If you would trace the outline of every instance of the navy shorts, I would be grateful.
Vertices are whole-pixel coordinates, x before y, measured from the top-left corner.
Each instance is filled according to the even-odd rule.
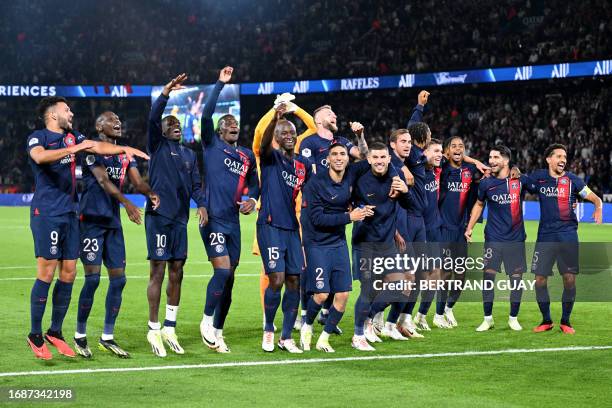
[[[566,273],[579,274],[579,248],[577,232],[560,232],[549,234],[538,234],[532,261],[532,274],[543,276],[549,276],[553,275],[553,265],[556,263],[560,274]]]
[[[58,216],[53,216],[31,215],[30,225],[34,241],[35,256],[47,259],[70,260],[75,260],[79,258],[79,223],[76,213],[71,213]]]
[[[100,225],[87,222],[80,222],[80,234],[81,252],[80,256],[81,260],[84,265],[101,265],[103,261],[105,266],[110,269],[125,268],[126,262],[126,257],[124,237],[122,228],[107,228]]]
[[[369,280],[381,278],[387,274],[392,273],[405,272],[396,270],[386,270],[383,265],[376,263],[379,258],[395,258],[399,252],[394,243],[384,243],[370,244],[365,248],[360,248],[354,244],[352,250],[352,272],[353,280],[369,281]]]
[[[306,273],[307,277],[306,290],[312,293],[332,293],[347,292],[352,290],[351,268],[347,244],[339,247],[310,246],[305,247],[306,261]]]
[[[423,217],[421,216],[416,216],[409,214],[407,216],[407,234],[404,238],[409,242],[426,242],[426,230]]]
[[[304,259],[300,236],[298,230],[286,230],[274,227],[268,224],[257,224],[257,239],[266,275],[267,274],[279,272],[283,272],[288,275],[297,275],[301,274],[304,264]]]
[[[228,222],[223,223],[216,220],[209,219],[207,225],[199,228],[200,233],[209,259],[218,257],[229,256],[231,265],[236,265],[239,263],[241,248],[241,238],[240,225]]]
[[[485,242],[484,247],[484,253],[483,258],[485,271],[490,270],[497,272],[501,272],[501,267],[503,262],[504,271],[508,276],[517,273],[523,274],[526,270],[525,242]]]
[[[468,253],[467,248],[467,242],[464,233],[464,229],[448,229],[441,225],[440,230],[440,246],[442,254],[445,258],[466,258]]]
[[[441,257],[441,250],[440,246],[441,238],[440,227],[436,227],[438,228],[426,229],[426,238],[427,244],[426,243],[427,252],[428,257]]]
[[[148,211],[145,215],[145,225],[148,255],[147,259],[152,260],[185,260],[187,257],[188,241],[187,236],[187,226],[168,218]]]

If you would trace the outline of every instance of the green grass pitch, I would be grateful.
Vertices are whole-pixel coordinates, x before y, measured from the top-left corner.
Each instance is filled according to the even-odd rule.
[[[177,331],[186,353],[182,357],[170,353],[166,359],[155,358],[146,342],[147,314],[146,286],[148,279],[144,226],[137,226],[123,219],[127,246],[127,282],[115,337],[133,356],[128,360],[121,360],[92,347],[94,358],[88,361],[78,358],[70,359],[54,354],[53,360],[45,363],[34,358],[25,341],[29,326],[29,294],[35,274],[35,262],[27,208],[2,208],[0,212],[0,308],[2,316],[0,387],[4,396],[8,388],[73,388],[76,398],[66,405],[91,406],[250,406],[254,405],[281,406],[440,406],[468,407],[481,406],[527,407],[569,406],[602,406],[611,400],[612,350],[594,350],[439,356],[428,358],[411,358],[331,361],[306,364],[279,364],[138,371],[74,373],[50,375],[1,376],[14,372],[140,367],[152,367],[245,362],[266,362],[373,356],[414,355],[521,349],[562,348],[576,346],[611,346],[611,303],[576,303],[572,320],[578,334],[571,336],[563,335],[557,330],[536,335],[529,330],[541,320],[536,304],[528,301],[523,304],[519,318],[525,329],[521,332],[511,332],[506,325],[508,302],[500,299],[493,309],[497,327],[491,332],[477,333],[473,330],[482,320],[482,306],[476,302],[461,302],[454,308],[460,327],[450,331],[435,329],[425,333],[426,338],[401,342],[386,341],[372,354],[359,353],[350,348],[353,318],[351,299],[341,326],[345,333],[330,339],[337,353],[329,355],[313,351],[296,356],[277,351],[268,355],[260,349],[262,314],[259,297],[260,259],[250,254],[255,224],[255,216],[242,218],[242,257],[235,283],[232,307],[226,323],[225,334],[233,353],[222,356],[202,345],[198,327],[201,317],[208,278],[212,270],[207,260],[194,218],[189,225],[189,258],[186,265]],[[89,339],[93,347],[102,330],[107,280],[102,280],[88,324]],[[612,241],[612,225],[580,224],[580,240],[598,242]],[[82,284],[82,267],[79,263],[70,309],[63,326],[66,339],[72,338],[76,319],[76,305]],[[528,240],[534,240],[537,223],[527,222]],[[560,303],[554,302],[551,310],[555,321],[560,318]],[[48,327],[52,307],[48,304],[43,326]],[[482,240],[482,225],[475,232],[478,240]],[[13,406],[38,405],[34,402],[20,402]],[[165,298],[163,294],[160,316],[163,320]],[[316,325],[315,340],[322,327]],[[280,309],[276,319],[279,327],[281,315]]]

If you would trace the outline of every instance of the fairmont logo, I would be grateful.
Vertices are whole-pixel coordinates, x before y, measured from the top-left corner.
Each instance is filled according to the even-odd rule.
[[[467,74],[466,74],[451,76],[449,72],[442,72],[440,73],[434,74],[434,77],[437,85],[441,85],[461,83],[465,83],[466,77],[467,79]]]
[[[531,77],[533,73],[533,67],[529,66],[525,66],[521,67],[517,67],[514,78],[516,80],[529,80]]]

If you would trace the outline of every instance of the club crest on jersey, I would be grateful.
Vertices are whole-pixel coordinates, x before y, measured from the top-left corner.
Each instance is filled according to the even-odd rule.
[[[86,257],[87,257],[88,262],[89,261],[94,261],[96,258],[96,254],[93,252],[89,252]]]
[[[473,176],[472,175],[471,171],[467,170],[464,170],[462,173],[462,178],[465,180],[469,179]]]
[[[513,189],[517,189],[518,187],[518,183],[516,182],[512,182],[511,187]]]
[[[560,181],[561,184],[567,184],[568,182],[569,181],[565,178],[561,178]]]
[[[297,168],[299,169],[296,169],[296,175],[299,177],[304,177],[305,175],[305,169],[301,168]]]
[[[74,145],[76,144],[76,140],[73,134],[69,133],[64,137],[64,144],[69,147]]]

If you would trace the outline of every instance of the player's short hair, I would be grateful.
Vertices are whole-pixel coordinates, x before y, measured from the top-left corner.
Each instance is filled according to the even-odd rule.
[[[433,145],[439,144],[442,145],[442,141],[436,138],[431,138],[430,141],[426,147],[427,148]]]
[[[180,123],[180,122],[176,116],[172,115],[168,115],[162,118],[162,123],[166,122],[170,119],[174,119]]]
[[[68,104],[67,99],[61,96],[49,96],[43,98],[39,103],[37,107],[37,112],[40,119],[44,121],[45,116],[49,108],[50,108],[61,102]]]
[[[411,124],[408,128],[408,130],[412,138],[413,142],[420,144],[424,144],[427,140],[427,136],[430,131],[429,127],[426,123],[420,122]]]
[[[333,108],[329,105],[324,105],[315,109],[313,113],[313,118],[316,119],[317,114],[321,111],[327,109],[331,110]]]
[[[404,134],[410,134],[409,130],[404,128],[400,128],[402,129],[397,129],[392,131],[390,135],[389,140],[390,143],[394,143],[396,142],[399,135]]]
[[[332,149],[338,147],[342,147],[347,153],[348,154],[349,152],[348,147],[345,145],[339,142],[335,141],[329,147],[328,154],[330,153]]]
[[[376,141],[376,142],[371,143],[369,146],[369,150],[370,152],[374,150],[387,150],[388,152],[388,148],[387,145],[381,142]]]
[[[461,136],[455,135],[456,136],[452,136],[445,139],[443,143],[443,150],[445,150],[449,147],[453,140],[458,139],[462,141],[463,143],[463,139]]]
[[[554,151],[554,150],[559,149],[563,150],[567,155],[567,149],[565,145],[559,143],[555,143],[550,145],[545,149],[544,154],[545,158],[551,157]]]
[[[509,160],[510,162],[512,159],[512,154],[510,149],[503,145],[499,144],[494,146],[491,150],[491,151],[495,151],[499,152],[501,156]]]

